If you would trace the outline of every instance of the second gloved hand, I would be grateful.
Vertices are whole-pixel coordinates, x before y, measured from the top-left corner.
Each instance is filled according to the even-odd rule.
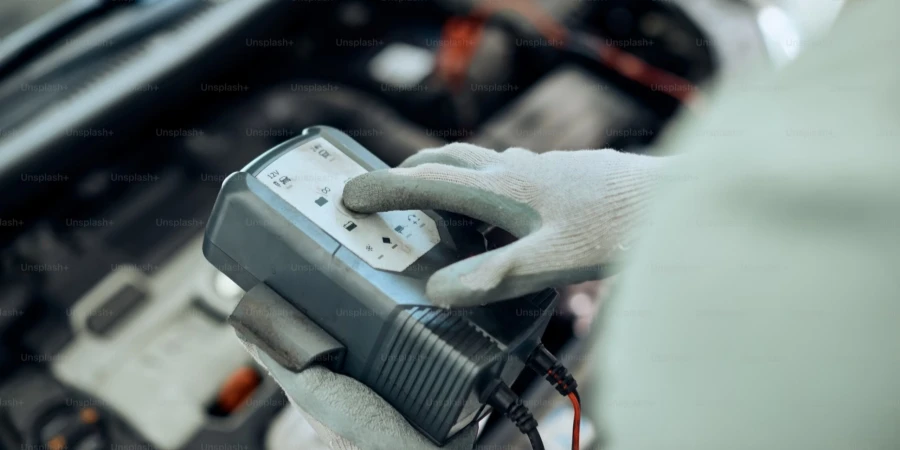
[[[630,243],[632,229],[640,219],[646,200],[663,165],[663,159],[608,150],[560,151],[537,154],[524,149],[512,148],[502,153],[465,143],[454,143],[437,149],[425,150],[409,158],[398,168],[364,174],[349,181],[344,189],[343,202],[348,208],[365,213],[393,210],[432,209],[452,211],[501,227],[520,239],[511,244],[464,260],[438,271],[427,282],[427,296],[441,307],[471,306],[514,297],[552,286],[581,282],[598,278],[600,265],[608,263]]]
[[[355,379],[333,372],[321,366],[312,366],[298,373],[282,366],[270,356],[251,343],[244,341],[239,331],[238,336],[252,357],[268,371],[270,375],[282,388],[293,406],[299,409],[321,439],[333,450],[472,450],[478,426],[474,424],[461,431],[442,447],[436,446],[405,420],[403,416],[373,391]]]

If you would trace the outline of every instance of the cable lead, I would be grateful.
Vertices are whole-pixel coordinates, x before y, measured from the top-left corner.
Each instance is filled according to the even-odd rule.
[[[501,412],[514,423],[519,430],[529,438],[533,450],[544,450],[544,446],[537,428],[538,424],[531,413],[526,406],[522,404],[521,398],[514,393],[509,386],[499,380],[493,380],[486,390],[486,392],[490,392],[488,399],[488,403],[496,410]]]

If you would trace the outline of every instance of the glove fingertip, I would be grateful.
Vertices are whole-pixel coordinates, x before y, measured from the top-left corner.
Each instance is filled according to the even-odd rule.
[[[426,285],[426,295],[435,305],[443,308],[466,307],[476,306],[484,304],[486,299],[489,298],[490,289],[481,289],[468,286],[460,280],[464,274],[446,268],[437,272],[433,275],[429,279]]]
[[[380,170],[359,175],[349,180],[345,185],[343,190],[342,199],[343,205],[354,211],[362,213],[372,213],[385,211],[410,209],[408,203],[418,198],[410,193],[416,193],[415,185],[419,182],[420,168],[394,168],[385,170]]]
[[[436,306],[447,309],[458,307],[473,306],[471,302],[475,294],[462,288],[455,283],[449,282],[432,277],[426,284],[426,295],[431,302]]]
[[[360,175],[349,180],[344,187],[341,200],[346,207],[352,210],[365,213],[376,212],[373,208],[376,208],[380,200],[377,195],[373,195],[374,190],[376,194],[381,189],[376,189],[377,184],[377,178],[372,177],[379,172],[372,172]]]

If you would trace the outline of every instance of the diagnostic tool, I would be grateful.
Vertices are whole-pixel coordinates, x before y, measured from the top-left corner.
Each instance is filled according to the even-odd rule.
[[[340,199],[346,181],[360,174],[389,167],[347,135],[332,127],[316,126],[266,152],[224,181],[207,227],[203,249],[206,258],[247,292],[228,319],[242,337],[261,348],[284,366],[298,373],[311,364],[321,364],[366,384],[399,411],[416,428],[439,445],[498,405],[509,415],[523,409],[497,400],[499,386],[505,393],[535,353],[555,305],[556,292],[551,289],[481,307],[449,310],[433,306],[425,296],[425,282],[436,270],[469,256],[473,245],[484,247],[482,236],[433,211],[395,211],[364,215],[346,209]],[[528,414],[529,430],[537,426]],[[514,419],[526,422],[521,414]]]

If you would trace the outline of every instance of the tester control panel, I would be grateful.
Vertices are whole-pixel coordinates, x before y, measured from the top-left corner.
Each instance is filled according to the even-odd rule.
[[[441,241],[434,220],[420,211],[393,211],[367,215],[357,214],[345,208],[341,200],[344,184],[352,178],[368,171],[325,139],[320,137],[310,140],[283,154],[259,171],[256,177],[322,229],[372,267],[400,273]]]

